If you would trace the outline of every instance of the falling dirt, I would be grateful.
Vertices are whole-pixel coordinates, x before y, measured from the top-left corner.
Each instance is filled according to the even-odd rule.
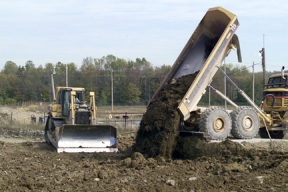
[[[174,150],[179,138],[176,138],[179,127],[180,121],[180,115],[177,110],[178,106],[194,80],[199,72],[183,76],[179,78],[173,79],[165,85],[150,103],[140,123],[140,127],[138,131],[136,139],[136,143],[133,148],[134,151],[143,153],[146,157],[153,157],[160,156],[168,159],[172,158]],[[207,40],[205,43],[205,59],[207,59],[213,49],[218,41],[219,37],[218,37]],[[177,153],[178,158],[181,153]]]
[[[168,159],[172,158],[172,154],[176,144],[176,138],[179,126],[180,120],[180,116],[177,110],[178,105],[184,96],[197,74],[195,73],[172,80],[169,84],[165,85],[164,87],[157,96],[150,104],[140,123],[140,127],[138,131],[136,139],[136,143],[134,147],[134,152],[140,152],[148,157],[153,157],[160,156]]]

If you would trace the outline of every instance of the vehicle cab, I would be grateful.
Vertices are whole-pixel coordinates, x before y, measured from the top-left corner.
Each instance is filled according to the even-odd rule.
[[[271,110],[279,112],[286,112],[286,111],[288,107],[288,73],[283,73],[285,74],[277,74],[270,76],[267,83],[263,91],[263,97],[264,101],[263,104],[263,108],[265,112],[271,111]]]

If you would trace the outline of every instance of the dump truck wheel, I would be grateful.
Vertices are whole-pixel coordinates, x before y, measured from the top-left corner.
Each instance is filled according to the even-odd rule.
[[[283,139],[285,135],[283,131],[269,131],[271,138],[276,139]]]
[[[211,107],[207,109],[200,115],[200,125],[199,123],[200,132],[204,132],[214,140],[222,140],[226,139],[230,132],[232,127],[231,118],[228,112],[222,108],[220,107]]]
[[[260,128],[258,133],[261,138],[269,138],[268,134],[265,127],[261,128]]]
[[[283,139],[285,135],[283,131],[269,131],[270,137],[273,139]],[[267,132],[265,126],[264,128],[260,128],[259,131],[259,136],[262,138],[269,138],[269,136]]]
[[[260,123],[259,124],[260,121],[258,116],[256,112],[253,108],[245,106],[244,106],[236,108],[231,114],[230,113],[232,120],[232,128],[231,133],[235,138],[240,139],[250,139],[254,138],[259,131]]]
[[[181,121],[179,126],[179,130],[182,131],[182,130],[185,131],[199,131],[199,127],[198,126],[189,124],[189,122],[187,122]]]

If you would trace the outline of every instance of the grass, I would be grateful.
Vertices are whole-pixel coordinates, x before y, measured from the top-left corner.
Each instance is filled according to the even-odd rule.
[[[0,128],[9,129],[19,130],[20,129],[25,130],[42,131],[44,130],[45,124],[31,123],[27,123],[29,124],[25,123],[25,124],[17,122],[13,122],[9,121],[8,123],[2,123],[0,124]]]
[[[97,121],[106,124],[110,124],[118,128],[119,131],[126,131],[130,132],[130,128],[132,132],[138,129],[137,124],[141,119],[143,114],[146,110],[146,106],[142,105],[137,106],[113,106],[113,113],[111,110],[111,106],[103,106],[97,107]],[[44,130],[45,124],[39,124],[37,116],[37,123],[32,123],[30,117],[26,119],[18,119],[17,121],[17,116],[13,117],[13,121],[11,121],[10,113],[6,115],[9,117],[0,119],[0,128],[11,129],[16,129],[29,130],[40,131]],[[43,117],[45,112],[47,115],[48,110],[44,111],[44,108],[48,109],[46,102],[41,105],[37,105],[29,103],[28,105],[16,106],[15,105],[9,106],[4,106],[10,108],[17,109],[21,112],[29,112],[33,111],[34,112],[39,111],[43,112]],[[128,113],[129,117],[126,121],[126,127],[125,124],[125,120],[122,116],[126,113]],[[109,118],[109,114],[112,114],[112,119]],[[130,113],[136,113],[141,115],[135,115]],[[136,121],[137,123],[133,122]]]

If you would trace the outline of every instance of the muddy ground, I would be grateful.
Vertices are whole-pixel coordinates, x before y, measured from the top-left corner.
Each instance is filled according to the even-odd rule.
[[[119,153],[57,153],[53,147],[44,142],[43,131],[29,131],[26,124],[24,129],[0,128],[0,191],[87,191],[117,191],[121,192],[140,191],[174,191],[192,192],[245,191],[288,191],[288,140],[269,141],[254,143],[245,142],[237,143],[228,139],[222,142],[209,142],[193,137],[182,137],[176,136],[180,118],[175,110],[183,94],[189,85],[185,86],[177,81],[168,83],[167,92],[159,94],[158,101],[151,104],[141,122],[138,134],[118,135],[118,143]],[[183,82],[189,82],[196,76],[191,76]],[[6,115],[0,118],[5,122]]]
[[[132,134],[118,138],[119,153],[84,153],[74,154],[66,153],[58,154],[52,146],[46,144],[43,139],[43,132],[24,134],[19,131],[10,131],[2,129],[0,140],[0,191],[115,191],[186,191],[190,192],[211,191],[288,191],[288,141],[268,142],[263,142],[252,144],[245,142],[240,144],[229,141],[218,143],[208,143],[198,139],[184,138],[190,144],[181,148],[188,149],[194,153],[185,159],[165,159],[160,156],[153,158],[145,158],[140,152],[132,153],[132,146],[137,138]]]

